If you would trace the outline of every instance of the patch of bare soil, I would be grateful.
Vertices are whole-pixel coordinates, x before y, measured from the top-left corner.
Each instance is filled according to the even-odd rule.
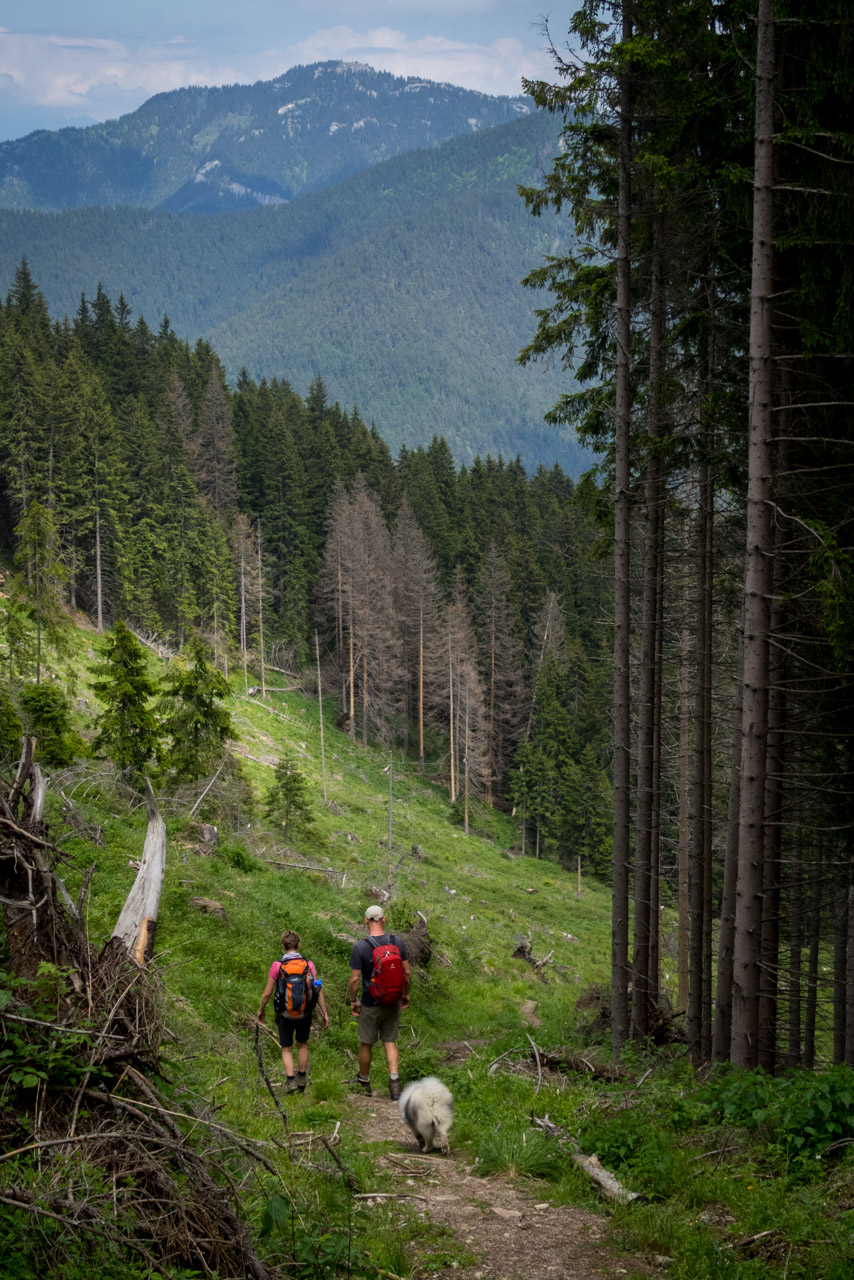
[[[537,1001],[530,999],[522,1003],[520,1011],[522,1020],[531,1026],[537,1027],[542,1025],[542,1021],[536,1013]]]
[[[364,1135],[368,1141],[395,1141],[400,1149],[378,1156],[379,1163],[395,1175],[400,1193],[411,1196],[415,1211],[452,1232],[462,1247],[476,1259],[470,1266],[449,1267],[429,1274],[437,1280],[597,1280],[627,1275],[654,1274],[656,1270],[640,1259],[618,1255],[605,1242],[606,1218],[571,1206],[549,1204],[542,1195],[533,1194],[501,1178],[485,1178],[475,1175],[459,1151],[448,1157],[421,1154],[396,1105],[386,1097],[353,1097]]]

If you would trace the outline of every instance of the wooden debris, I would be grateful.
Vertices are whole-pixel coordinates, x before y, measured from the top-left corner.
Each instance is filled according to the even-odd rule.
[[[631,1192],[624,1187],[616,1176],[602,1166],[596,1155],[588,1156],[576,1149],[572,1157],[575,1164],[588,1176],[607,1198],[626,1204],[642,1198],[639,1193]]]
[[[554,948],[541,960],[536,960],[533,954],[531,937],[527,935],[520,935],[518,944],[515,950],[511,953],[513,958],[524,959],[538,974],[551,961],[554,955]]]
[[[591,1074],[594,1078],[614,1082],[627,1079],[627,1070],[616,1064],[598,1062],[581,1054],[574,1053],[562,1047],[548,1050],[541,1050],[543,1064],[552,1068],[565,1067],[580,1074]]]
[[[589,1156],[581,1151],[575,1138],[557,1125],[547,1115],[543,1117],[531,1117],[532,1125],[549,1136],[556,1138],[561,1145],[570,1145],[573,1150],[572,1160],[591,1180],[607,1198],[626,1204],[643,1199],[641,1195],[625,1188],[616,1176],[603,1166],[596,1155]]]
[[[158,808],[150,783],[147,778],[145,783],[148,826],[140,868],[117,921],[112,937],[121,940],[129,953],[138,964],[144,965],[150,961],[153,951],[157,919],[166,865],[166,828]]]

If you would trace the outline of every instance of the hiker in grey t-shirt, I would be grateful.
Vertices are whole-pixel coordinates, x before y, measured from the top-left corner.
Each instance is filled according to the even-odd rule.
[[[397,1043],[401,1011],[408,1007],[411,981],[411,972],[404,941],[396,935],[386,933],[383,909],[377,905],[367,907],[365,915],[368,937],[356,943],[351,953],[351,971],[348,991],[352,1014],[358,1018],[359,1054],[359,1072],[357,1083],[361,1091],[371,1096],[370,1073],[373,1046],[379,1038],[383,1044],[389,1071],[389,1090],[392,1101],[400,1097],[399,1062]],[[402,965],[402,995],[393,1003],[381,1003],[374,999],[369,989],[375,962],[374,951],[385,944],[390,944],[397,947]],[[361,1000],[358,993],[360,979],[362,986]]]

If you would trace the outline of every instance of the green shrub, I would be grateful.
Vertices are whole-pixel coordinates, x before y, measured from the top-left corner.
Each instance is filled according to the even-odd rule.
[[[854,1131],[854,1070],[838,1065],[822,1074],[800,1069],[775,1078],[760,1071],[729,1071],[707,1083],[704,1095],[711,1117],[718,1122],[739,1126],[756,1133],[788,1156],[817,1156],[842,1149],[839,1144]]]

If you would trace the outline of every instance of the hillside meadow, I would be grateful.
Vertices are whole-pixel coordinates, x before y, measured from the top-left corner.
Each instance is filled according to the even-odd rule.
[[[697,1079],[686,1061],[684,1045],[624,1053],[621,1068],[599,1078],[591,1069],[548,1068],[544,1054],[557,1050],[603,1069],[610,1055],[607,1028],[594,1026],[610,964],[610,910],[608,887],[585,877],[579,897],[575,872],[519,853],[517,823],[509,815],[479,811],[468,837],[455,823],[442,782],[424,776],[399,754],[394,760],[392,858],[388,855],[388,754],[363,748],[336,728],[337,706],[323,705],[328,804],[322,802],[320,719],[316,697],[272,690],[265,701],[245,696],[242,675],[232,678],[233,750],[248,786],[230,798],[215,848],[201,840],[200,818],[217,818],[203,806],[191,819],[189,813],[204,784],[180,795],[160,790],[168,832],[166,876],[153,961],[170,1042],[156,1078],[177,1112],[263,1144],[277,1178],[258,1170],[243,1179],[238,1201],[267,1263],[288,1276],[429,1276],[441,1272],[477,1275],[477,1239],[460,1240],[417,1213],[417,1200],[357,1200],[369,1192],[395,1197],[402,1187],[393,1164],[378,1157],[399,1147],[373,1134],[351,1092],[357,1037],[345,999],[351,941],[362,934],[364,908],[382,890],[391,892],[386,918],[393,930],[408,931],[421,911],[428,921],[432,958],[414,974],[412,1003],[401,1032],[401,1081],[436,1072],[451,1087],[456,1099],[453,1156],[485,1177],[535,1189],[535,1198],[553,1204],[609,1211],[611,1247],[626,1250],[624,1273],[698,1277],[841,1277],[851,1275],[854,1168],[846,1135],[854,1115],[851,1072],[782,1077],[775,1082],[756,1073]],[[96,948],[108,938],[134,877],[146,832],[138,797],[117,786],[110,765],[85,759],[50,779],[50,835],[68,855],[65,876],[73,897],[93,860],[96,864],[84,916]],[[290,1132],[340,1138],[338,1158],[351,1177],[350,1188],[328,1167],[290,1164],[283,1148],[281,1120],[256,1063],[254,1012],[285,926],[301,933],[303,951],[318,964],[332,1025],[312,1035],[309,1090],[286,1100]],[[91,1246],[104,1278],[118,1275],[118,1261],[88,1244],[83,1250],[6,1210],[0,1219],[0,1247],[14,1260],[9,1280],[36,1275],[46,1240],[65,1280],[81,1275]],[[284,749],[297,758],[312,795],[314,835],[285,842],[262,816],[274,766]],[[91,688],[91,666],[99,643],[92,630],[75,630],[71,653],[55,673],[73,694],[77,728],[90,736],[97,703]],[[643,1199],[613,1209],[574,1165],[570,1138],[592,1153]],[[262,1062],[277,1091],[284,1082],[278,1047],[262,1034]],[[375,1116],[391,1106],[384,1063],[374,1059]],[[202,913],[191,899],[208,898],[222,905],[224,916]],[[37,1168],[19,1156],[14,1172],[39,1184]],[[512,953],[522,939],[529,942],[538,970]],[[123,1259],[122,1277],[152,1275]],[[32,1091],[17,1090],[16,1106],[32,1107]],[[151,654],[148,664],[156,677],[164,665]],[[60,791],[74,808],[72,827]],[[103,846],[88,837],[99,827]]]

